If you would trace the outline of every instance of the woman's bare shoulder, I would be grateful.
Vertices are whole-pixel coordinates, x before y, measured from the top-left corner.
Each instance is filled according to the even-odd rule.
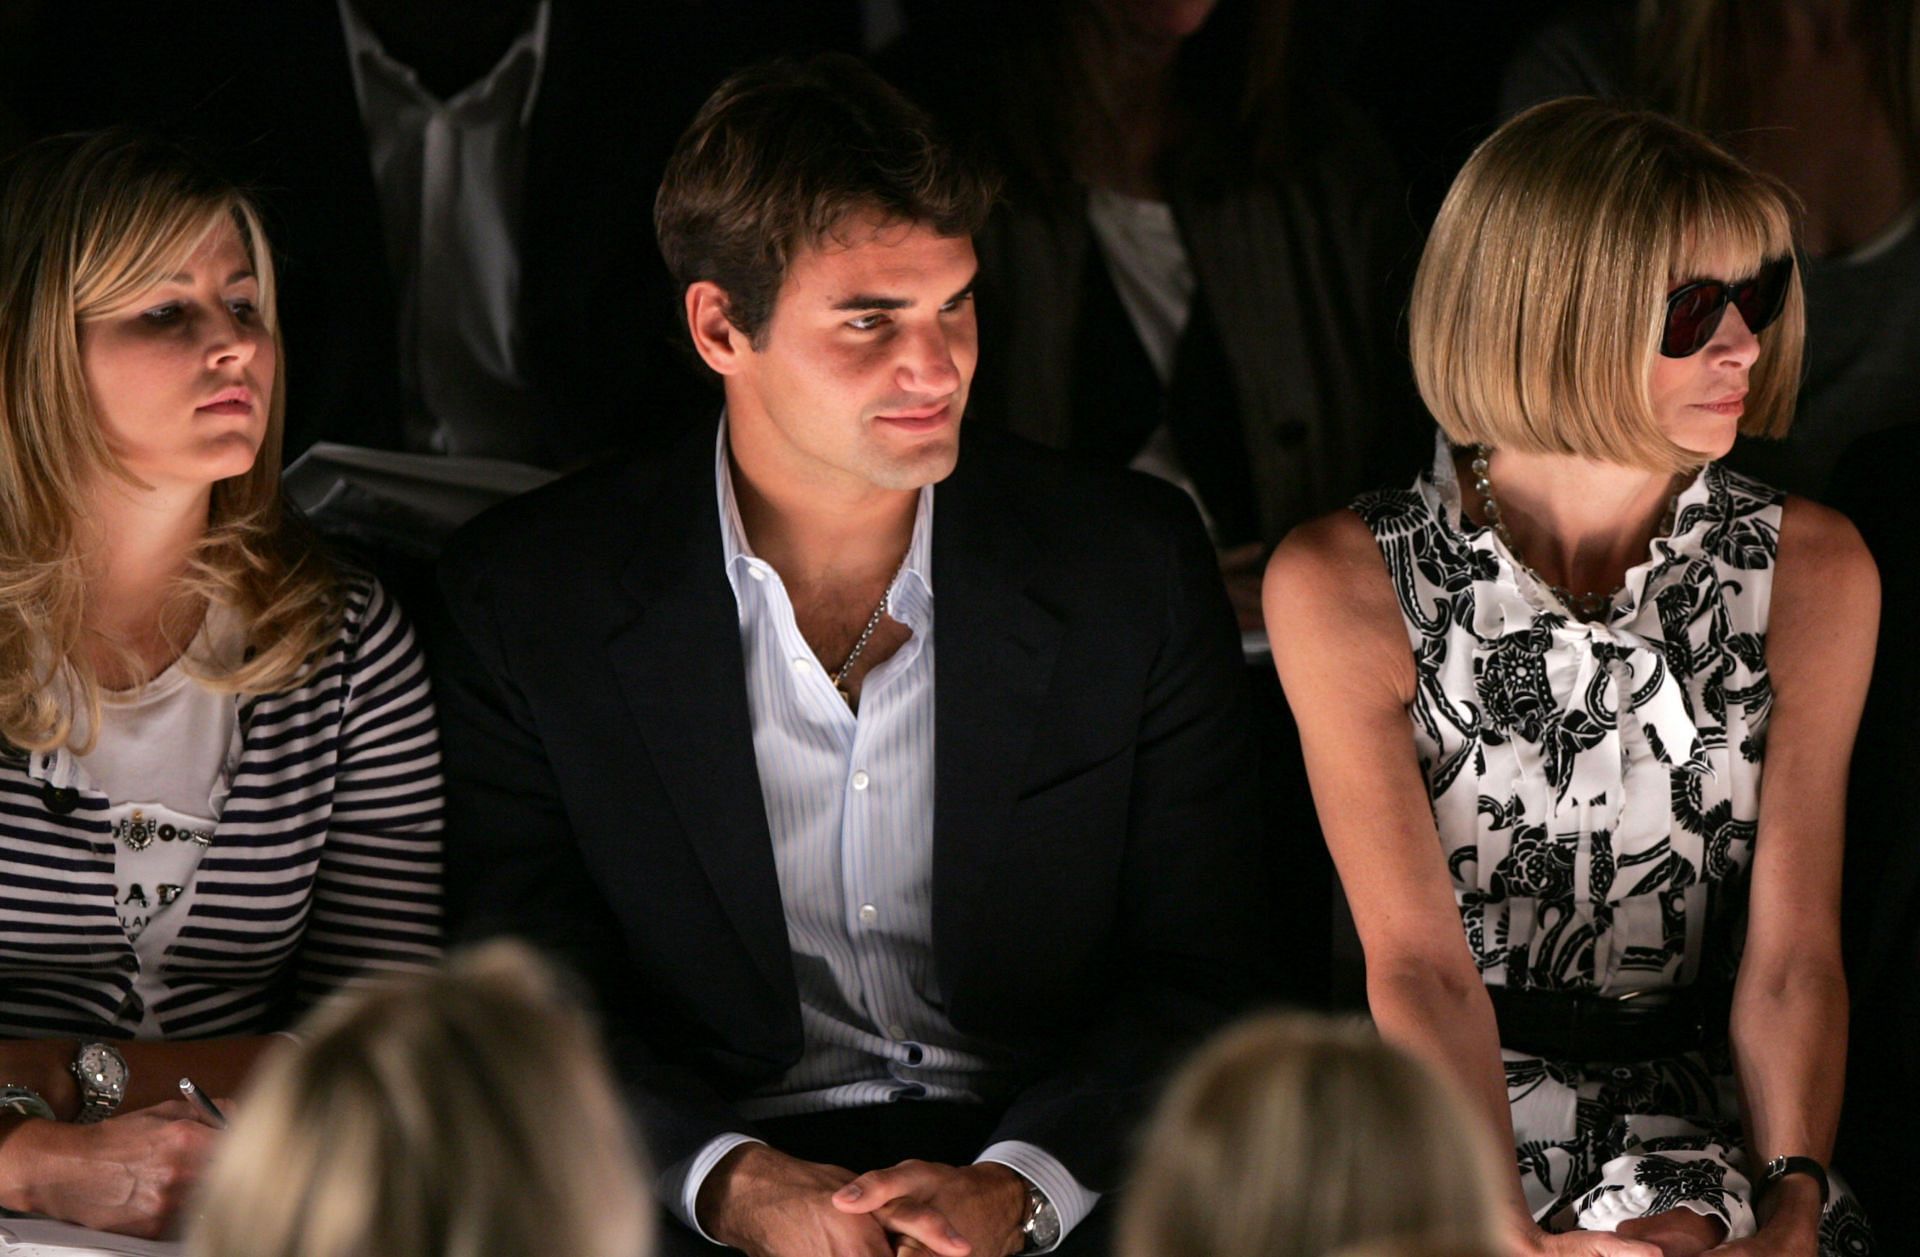
[[[1354,511],[1342,510],[1307,521],[1291,531],[1273,553],[1266,572],[1263,599],[1269,636],[1278,652],[1292,645],[1306,645],[1316,654],[1372,652],[1383,648],[1397,655],[1409,650],[1397,599],[1381,550],[1366,523]]]
[[[1859,531],[1843,513],[1805,498],[1790,494],[1783,509],[1775,572],[1773,600],[1775,615],[1801,607],[1819,608],[1824,615],[1878,617],[1879,572]]]

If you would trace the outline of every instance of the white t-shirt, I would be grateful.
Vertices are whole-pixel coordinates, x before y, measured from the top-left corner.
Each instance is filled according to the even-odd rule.
[[[1178,346],[1191,312],[1196,278],[1169,203],[1139,198],[1096,186],[1088,191],[1088,219],[1121,302],[1164,388],[1171,383]],[[1185,471],[1168,426],[1162,423],[1152,432],[1129,466],[1177,484],[1193,498],[1211,535],[1214,526],[1195,485]]]
[[[160,1034],[152,1007],[162,988],[157,976],[159,962],[174,941],[193,900],[195,877],[202,855],[211,844],[239,752],[237,696],[212,692],[194,681],[178,662],[125,699],[109,695],[102,704],[100,733],[91,752],[76,759],[82,776],[111,801],[108,816],[115,842],[115,893],[117,914],[141,964],[133,990],[145,1008],[140,1034]],[[188,654],[201,657],[208,649],[233,649],[238,639],[230,616],[215,610]],[[209,647],[215,636],[223,645]]]

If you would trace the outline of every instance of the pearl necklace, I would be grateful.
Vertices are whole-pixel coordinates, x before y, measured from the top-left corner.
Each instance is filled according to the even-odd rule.
[[[1608,612],[1614,600],[1625,588],[1624,583],[1604,593],[1596,591],[1578,593],[1548,581],[1528,563],[1517,541],[1507,526],[1495,495],[1489,472],[1491,449],[1483,444],[1473,447],[1470,468],[1476,477],[1475,484],[1486,518],[1515,561],[1532,580],[1546,588],[1581,620],[1588,621],[1600,618]],[[1668,499],[1656,534],[1664,536],[1670,533],[1674,525],[1678,494]]]

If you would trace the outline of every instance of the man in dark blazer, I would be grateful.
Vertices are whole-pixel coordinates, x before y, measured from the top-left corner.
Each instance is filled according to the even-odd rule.
[[[581,970],[603,1010],[615,1066],[659,1168],[669,1251],[703,1248],[695,1233],[759,1254],[886,1253],[909,1240],[943,1257],[998,1257],[1020,1251],[1096,1252],[1132,1128],[1172,1055],[1258,993],[1273,956],[1263,926],[1243,673],[1231,614],[1198,517],[1178,490],[1127,473],[1078,467],[1003,434],[960,432],[975,355],[971,238],[993,189],[934,140],[924,116],[854,61],[831,58],[739,74],[710,99],[670,162],[655,218],[697,352],[725,383],[726,415],[664,456],[590,471],[489,512],[453,541],[441,578],[466,649],[442,651],[438,688],[450,782],[450,907],[458,934],[530,936]]]

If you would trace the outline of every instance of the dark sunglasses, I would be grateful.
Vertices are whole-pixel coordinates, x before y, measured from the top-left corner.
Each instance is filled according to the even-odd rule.
[[[1660,353],[1671,358],[1685,358],[1703,349],[1719,326],[1728,305],[1736,306],[1750,331],[1757,334],[1772,323],[1782,311],[1795,263],[1791,254],[1766,262],[1753,277],[1736,281],[1703,280],[1686,283],[1668,296]]]

